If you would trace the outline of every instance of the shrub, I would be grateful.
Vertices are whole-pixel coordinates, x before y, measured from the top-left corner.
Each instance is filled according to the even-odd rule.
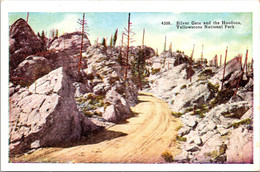
[[[196,106],[192,108],[193,107],[190,107],[186,109],[186,113],[189,112],[193,111],[193,109],[195,113],[190,114],[192,115],[199,115],[200,118],[204,118],[206,116],[204,114],[208,112],[209,111],[209,107],[208,109],[207,105],[203,104],[202,105]]]
[[[181,86],[181,89],[185,89],[187,87],[185,83],[184,85]]]
[[[176,127],[175,131],[179,131],[182,127],[182,125],[181,125],[177,127]]]
[[[187,140],[187,138],[177,135],[176,138],[176,140],[184,142],[188,141]]]
[[[218,91],[219,85],[217,85],[219,84],[215,85],[210,82],[208,82],[207,87],[211,93],[217,93]]]
[[[180,112],[172,112],[172,115],[179,118],[180,117],[184,114]]]
[[[165,161],[166,162],[173,162],[173,158],[172,154],[168,151],[164,151],[161,156]]]
[[[211,107],[215,107],[216,105],[223,104],[229,101],[232,96],[234,95],[234,91],[232,90],[222,90],[218,92],[216,97],[210,102]]]
[[[211,157],[211,161],[216,162],[218,162],[218,159],[220,156],[225,154],[227,147],[227,145],[223,143],[221,143],[223,144],[219,146],[218,150],[214,150],[214,151],[208,153],[204,153],[204,156]]]
[[[152,69],[154,68],[150,69],[153,70],[151,72],[153,75],[159,72],[160,72],[160,68]]]
[[[249,124],[252,122],[252,119],[248,118],[245,119],[234,123],[229,126],[230,127],[238,128],[239,126]]]

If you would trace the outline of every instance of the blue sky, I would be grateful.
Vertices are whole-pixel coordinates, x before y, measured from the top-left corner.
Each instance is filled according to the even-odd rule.
[[[145,45],[153,47],[154,49],[158,48],[159,52],[163,51],[165,34],[167,37],[167,48],[171,41],[172,42],[174,51],[179,50],[185,51],[185,54],[190,55],[192,50],[193,44],[195,44],[194,58],[200,58],[202,44],[204,44],[204,57],[210,59],[216,54],[224,56],[225,50],[227,46],[229,47],[228,56],[228,60],[239,54],[243,54],[243,59],[247,48],[249,49],[249,57],[251,60],[252,52],[252,13],[192,13],[146,12],[132,12],[131,15],[132,29],[136,34],[134,37],[135,42],[131,45],[140,45],[142,41],[142,32],[144,27],[146,29],[145,36]],[[98,36],[100,41],[103,37],[109,38],[115,31],[118,27],[119,31],[117,45],[121,39],[122,32],[127,25],[128,16],[128,12],[87,12],[85,14],[89,29],[89,39],[93,45]],[[56,13],[34,12],[29,12],[29,24],[36,33],[43,30],[48,33],[52,29],[59,29],[59,33],[72,32],[80,27],[77,23],[78,18],[82,18],[82,13],[78,12],[74,13],[54,12]],[[194,21],[198,22],[217,21],[237,21],[241,23],[241,25],[237,25],[232,29],[176,29],[176,21],[182,21],[189,22]],[[9,25],[13,24],[17,19],[22,18],[26,19],[26,12],[13,12],[9,14]],[[172,25],[162,25],[161,21],[169,21]]]

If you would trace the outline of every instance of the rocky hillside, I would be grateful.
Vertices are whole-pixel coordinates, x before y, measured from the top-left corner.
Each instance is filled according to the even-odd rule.
[[[229,61],[226,66],[223,87],[221,88],[224,66],[218,68],[214,67],[209,67],[204,64],[194,63],[191,70],[192,76],[191,82],[189,76],[190,71],[187,56],[179,53],[174,53],[172,57],[165,52],[158,57],[151,59],[153,63],[153,75],[149,76],[150,89],[146,90],[152,93],[157,97],[161,98],[168,102],[174,116],[179,117],[183,123],[183,127],[180,129],[176,138],[181,144],[183,152],[173,160],[177,162],[222,163],[253,163],[253,76],[251,70],[247,73],[242,73],[242,68],[238,58],[235,58]],[[238,88],[237,94],[234,94],[237,86]]]
[[[80,73],[78,73],[81,39],[81,33],[77,32],[71,33],[67,33],[53,39],[42,42],[40,38],[36,36],[34,32],[31,28],[23,19],[20,19],[11,26],[10,33],[10,71],[9,96],[10,113],[9,116],[9,134],[10,156],[38,148],[49,146],[58,146],[68,142],[72,142],[90,134],[93,131],[108,127],[134,115],[129,107],[134,105],[138,102],[137,97],[137,88],[131,78],[124,80],[124,67],[120,64],[119,57],[119,49],[114,47],[105,47],[100,44],[92,45],[85,34],[83,40],[83,55]],[[127,73],[131,74],[131,68]],[[149,51],[154,52],[150,48]]]
[[[87,35],[83,35],[83,49],[81,67],[78,73],[82,34],[79,32],[67,33],[51,39],[38,37],[31,28],[23,19],[19,19],[10,27],[10,60],[9,105],[9,146],[11,156],[44,147],[53,146],[58,147],[69,142],[73,142],[89,135],[93,132],[101,131],[130,117],[134,116],[130,108],[138,103],[138,90],[143,88],[145,92],[149,92],[167,102],[172,111],[172,115],[181,119],[183,125],[179,130],[176,139],[180,144],[183,152],[168,162],[217,163],[253,163],[253,131],[254,127],[253,108],[253,74],[251,70],[243,71],[239,58],[232,59],[226,64],[224,79],[223,74],[224,67],[207,66],[205,62],[195,62],[182,52],[170,52],[166,51],[157,56],[152,48],[145,46],[130,47],[129,53],[128,78],[124,78],[126,65],[123,56],[126,48],[110,46],[99,44],[91,45]]]

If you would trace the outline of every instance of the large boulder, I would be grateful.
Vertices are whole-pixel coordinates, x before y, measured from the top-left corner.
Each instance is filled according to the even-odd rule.
[[[233,130],[230,136],[229,144],[228,144],[226,153],[227,155],[227,162],[230,163],[253,163],[253,140],[252,131],[250,131],[244,128],[245,127],[240,127],[234,130]]]
[[[118,122],[121,120],[125,119],[131,115],[131,111],[128,103],[120,94],[116,92],[114,88],[113,88],[107,92],[106,96],[104,101],[112,105],[110,107],[109,105],[106,109],[104,114],[102,115],[105,120],[113,122]]]
[[[66,33],[57,38],[52,40],[49,46],[49,50],[54,50],[52,49],[59,50],[65,50],[76,51],[80,50],[81,46],[82,33],[77,31],[76,32],[68,33]],[[82,48],[84,52],[91,44],[86,34],[84,34],[83,37],[83,46]]]
[[[35,54],[42,51],[44,49],[44,45],[43,41],[39,39],[31,28],[26,22],[25,20],[20,18],[11,26],[10,31],[10,35],[9,40],[10,38],[9,46],[10,58],[9,65],[10,63],[11,74],[12,76],[12,70],[14,69],[29,55]]]
[[[19,78],[17,79],[25,80],[30,84],[36,80],[37,79],[49,73],[52,69],[52,65],[46,58],[38,56],[28,56],[24,61],[20,63],[13,73],[13,76]],[[12,81],[12,78],[11,79]]]
[[[95,125],[77,110],[76,104],[74,98],[74,89],[71,81],[61,67],[38,79],[38,80],[28,88],[22,88],[17,92],[12,95],[9,99],[10,105],[10,112],[9,123],[10,133],[9,137],[10,147],[10,153],[14,154],[23,152],[31,148],[36,148],[46,146],[58,146],[59,144],[78,139],[87,132],[96,129]]]
[[[224,90],[226,88],[230,89],[231,88],[235,88],[237,84],[237,81],[241,81],[239,83],[240,86],[244,86],[248,83],[249,79],[249,78],[244,75],[242,78],[242,68],[239,57],[236,57],[231,60],[227,62],[225,69],[224,81],[223,79],[224,65],[222,65],[222,66],[217,72],[210,80],[213,84],[217,84],[221,85],[223,80],[224,82],[223,86]]]

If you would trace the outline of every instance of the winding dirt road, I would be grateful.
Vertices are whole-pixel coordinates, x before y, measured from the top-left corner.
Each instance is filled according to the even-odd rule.
[[[171,111],[168,106],[168,104],[161,100],[149,95],[142,95],[138,97],[141,102],[131,109],[138,115],[128,119],[125,123],[116,125],[94,135],[86,140],[73,145],[72,146],[55,148],[44,148],[36,151],[30,154],[19,157],[12,160],[14,162],[60,162],[83,163],[89,163],[93,162],[98,163],[162,163],[166,162],[161,156],[164,151],[169,151],[174,156],[181,152],[175,139],[177,131],[181,124],[179,120],[171,115]]]

